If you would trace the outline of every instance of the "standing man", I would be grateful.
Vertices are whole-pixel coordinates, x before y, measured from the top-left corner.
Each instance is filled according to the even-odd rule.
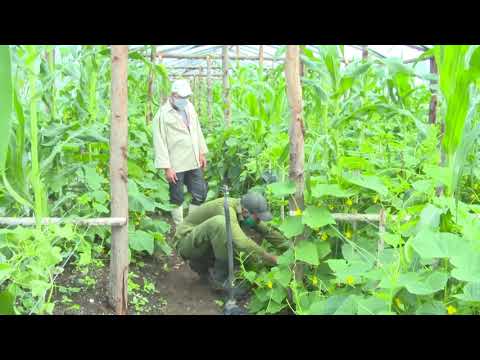
[[[169,183],[170,202],[177,206],[172,211],[172,217],[175,224],[180,224],[183,220],[184,184],[192,195],[192,199],[189,209],[189,213],[205,201],[207,194],[207,187],[203,174],[207,164],[205,155],[208,151],[198,118],[197,114],[189,98],[193,93],[187,80],[175,80],[172,85],[171,95],[153,119],[153,135],[155,155],[155,167],[164,170],[166,178]]]

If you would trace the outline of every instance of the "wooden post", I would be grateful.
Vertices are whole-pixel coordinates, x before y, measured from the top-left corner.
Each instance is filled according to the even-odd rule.
[[[125,226],[112,227],[111,254],[109,287],[109,301],[117,314],[127,314],[128,286],[128,207],[127,172],[128,114],[127,72],[128,68],[128,45],[112,45],[112,55],[111,113],[110,158],[111,209],[111,217],[127,218]]]
[[[304,191],[304,126],[302,116],[302,92],[299,73],[300,68],[299,63],[299,45],[287,45],[285,71],[288,101],[290,106],[292,116],[289,129],[290,145],[290,160],[289,177],[291,181],[295,182],[296,186],[296,192],[294,198],[290,200],[290,210],[295,211],[298,207],[303,211],[304,203],[303,193]]]
[[[195,109],[197,109],[197,91],[196,87],[197,83],[197,75],[193,75],[192,84],[192,94],[193,92],[192,99],[193,97],[192,102],[193,104]]]
[[[290,216],[298,209],[303,211],[304,207],[304,128],[302,116],[302,92],[300,78],[300,49],[298,45],[288,45],[286,55],[285,72],[287,95],[289,104],[291,111],[291,119],[289,129],[290,153],[289,179],[296,184],[296,191],[294,195],[289,198]],[[296,281],[303,282],[303,267],[297,264],[295,270]],[[301,240],[304,236],[298,236],[296,242]]]
[[[207,58],[207,114],[208,122],[211,123],[212,119],[212,96],[211,79],[210,75],[211,71],[211,59],[209,55]]]
[[[240,67],[240,49],[239,45],[236,45],[236,50],[237,66],[237,71]]]
[[[231,123],[231,110],[229,84],[228,73],[229,67],[228,46],[224,45],[222,49],[222,57],[223,79],[223,93],[224,111],[224,115],[225,125],[228,127]]]
[[[203,115],[202,102],[203,104],[202,99],[204,98],[202,92],[203,88],[202,84],[203,80],[202,81],[203,75],[203,69],[201,66],[199,69],[198,86],[197,90],[198,94],[198,102],[197,100],[198,107],[197,111],[199,119],[202,113]]]
[[[155,63],[156,47],[155,45],[152,45],[151,48],[150,60],[152,64],[152,65],[149,71],[147,85],[147,111],[146,118],[147,122],[151,122],[152,120],[153,114],[152,107],[153,89],[153,85],[155,73],[153,67]]]
[[[260,45],[259,48],[259,65],[263,70],[264,60],[264,50],[263,45]],[[273,64],[273,61],[272,62]]]
[[[367,60],[368,58],[368,45],[362,45],[362,60]]]

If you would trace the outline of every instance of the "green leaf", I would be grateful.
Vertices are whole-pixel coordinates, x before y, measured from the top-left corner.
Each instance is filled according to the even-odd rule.
[[[13,270],[10,264],[6,263],[0,263],[0,284],[2,284],[2,282],[9,278],[10,274]]]
[[[302,241],[296,246],[295,251],[295,256],[297,260],[303,261],[311,265],[319,265],[319,258],[317,250],[317,247],[312,242],[306,241]]]
[[[326,241],[317,241],[316,244],[319,259],[323,259],[324,258],[331,253],[331,250],[330,243]]]
[[[129,245],[131,249],[141,252],[142,251],[147,251],[151,256],[154,251],[154,238],[151,234],[141,230],[137,230],[135,231],[129,232]]]
[[[398,281],[399,285],[406,287],[409,292],[416,295],[429,295],[444,289],[446,285],[447,281],[449,277],[447,273],[439,272],[433,272],[425,277],[420,275],[419,273],[409,273],[401,274]]]
[[[446,233],[434,232],[428,229],[419,232],[411,242],[411,244],[415,251],[420,255],[422,259],[449,258],[457,256],[461,256],[470,252],[469,247],[465,240],[464,240],[457,235],[450,233]]]
[[[453,295],[457,298],[464,301],[473,302],[480,302],[480,282],[470,282],[465,285],[465,286],[463,290],[463,293],[458,295]]]
[[[47,290],[50,288],[51,284],[42,280],[32,280],[30,284],[30,287],[32,292],[32,296],[35,297],[44,297]]]
[[[382,196],[388,196],[388,190],[381,180],[376,176],[357,175],[353,174],[346,174],[342,177],[348,182],[354,184],[358,186],[372,190],[376,192]]]
[[[378,315],[387,312],[389,309],[389,304],[385,301],[373,296],[365,298],[357,297],[356,300],[358,310],[357,315]]]
[[[14,305],[15,297],[8,291],[3,291],[1,292],[0,293],[0,315],[13,315],[15,314],[14,309]]]
[[[446,311],[445,307],[443,303],[439,301],[434,301],[424,304],[422,304],[416,311],[416,315],[446,315]]]
[[[448,188],[450,188],[452,183],[452,174],[448,167],[444,167],[429,165],[425,165],[424,167],[424,171],[426,175],[430,177],[435,183],[435,185],[443,185],[447,187]]]
[[[281,197],[293,194],[296,192],[296,186],[294,182],[290,181],[286,182],[280,182],[269,184],[268,187],[272,192],[274,196]]]
[[[278,265],[286,266],[290,265],[295,262],[294,252],[292,249],[288,249],[288,250],[278,257],[277,260]]]
[[[347,190],[343,189],[337,184],[316,184],[312,189],[312,196],[316,198],[320,198],[326,196],[330,196],[334,197],[343,198],[350,197],[356,194],[356,192],[352,190]]]
[[[286,298],[287,294],[286,290],[282,287],[274,287],[271,291],[271,298],[277,303],[281,304],[284,299]]]
[[[323,226],[336,223],[333,217],[329,211],[325,208],[318,208],[313,206],[309,206],[303,213],[303,224],[307,225],[311,228],[316,230]]]
[[[84,168],[87,185],[93,190],[100,190],[102,185],[102,184],[107,182],[105,178],[99,175],[96,171],[95,167],[87,166],[84,167]]]
[[[432,204],[428,204],[422,211],[420,215],[420,220],[417,226],[418,229],[426,229],[435,230],[438,228],[440,221],[440,216],[445,212]]]
[[[13,101],[13,93],[11,73],[11,68],[10,49],[8,45],[0,45],[0,174],[4,171],[6,162],[10,136],[11,132]]]
[[[286,288],[287,288],[292,278],[292,272],[287,268],[282,268],[274,267],[276,268],[272,268],[272,271],[274,279],[282,286]]]
[[[451,276],[459,280],[469,282],[480,282],[480,254],[476,252],[470,251],[470,252],[451,258],[450,261],[456,268],[451,271]]]
[[[290,238],[302,234],[304,230],[304,226],[302,222],[302,217],[300,216],[291,216],[286,218],[284,222],[279,226],[279,230],[281,230],[287,238]]]
[[[161,239],[155,238],[155,246],[158,246],[167,256],[171,256],[171,255],[173,251],[172,247],[168,244],[164,237],[159,238]]]
[[[142,218],[140,225],[142,229],[150,231],[157,232],[163,234],[167,233],[170,229],[170,224],[162,220],[158,219]]]

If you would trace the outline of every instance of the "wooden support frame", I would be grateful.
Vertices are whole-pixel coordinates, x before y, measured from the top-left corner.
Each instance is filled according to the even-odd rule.
[[[205,60],[207,57],[207,55],[190,55],[184,54],[164,53],[160,55],[164,58],[183,59],[188,59]],[[258,61],[261,59],[257,56],[248,56],[242,55],[244,56],[240,56],[233,58],[231,59],[233,60],[245,60]],[[281,58],[265,57],[264,56],[263,60],[281,61],[282,59]],[[210,56],[211,59],[215,59],[220,60],[223,58],[223,54],[222,56]]]
[[[230,94],[229,77],[228,79],[229,71],[229,63],[228,46],[224,45],[222,49],[222,56],[223,78],[223,92],[224,112],[224,116],[225,126],[229,127],[231,124],[231,109]]]
[[[212,102],[213,102],[212,97],[212,93],[211,72],[211,60],[209,56],[207,58],[207,75],[206,73],[207,81],[207,118],[209,123],[211,123],[212,119]]]
[[[127,224],[127,219],[123,217],[94,218],[84,218],[86,219],[78,218],[79,219],[73,218],[62,218],[55,217],[51,218],[42,218],[40,222],[41,225],[62,224],[66,224],[70,223],[75,225],[84,226],[123,226]],[[34,217],[14,218],[16,217],[2,217],[0,220],[0,226],[35,226],[36,222]]]

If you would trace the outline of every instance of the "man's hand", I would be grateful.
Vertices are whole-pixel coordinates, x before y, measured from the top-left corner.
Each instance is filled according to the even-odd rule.
[[[170,183],[177,184],[175,183],[179,180],[178,179],[176,175],[176,172],[172,169],[168,168],[170,169],[165,169],[165,175],[168,182]]]
[[[201,168],[204,170],[205,169],[207,165],[207,161],[205,156],[204,154],[200,154],[199,159]]]

